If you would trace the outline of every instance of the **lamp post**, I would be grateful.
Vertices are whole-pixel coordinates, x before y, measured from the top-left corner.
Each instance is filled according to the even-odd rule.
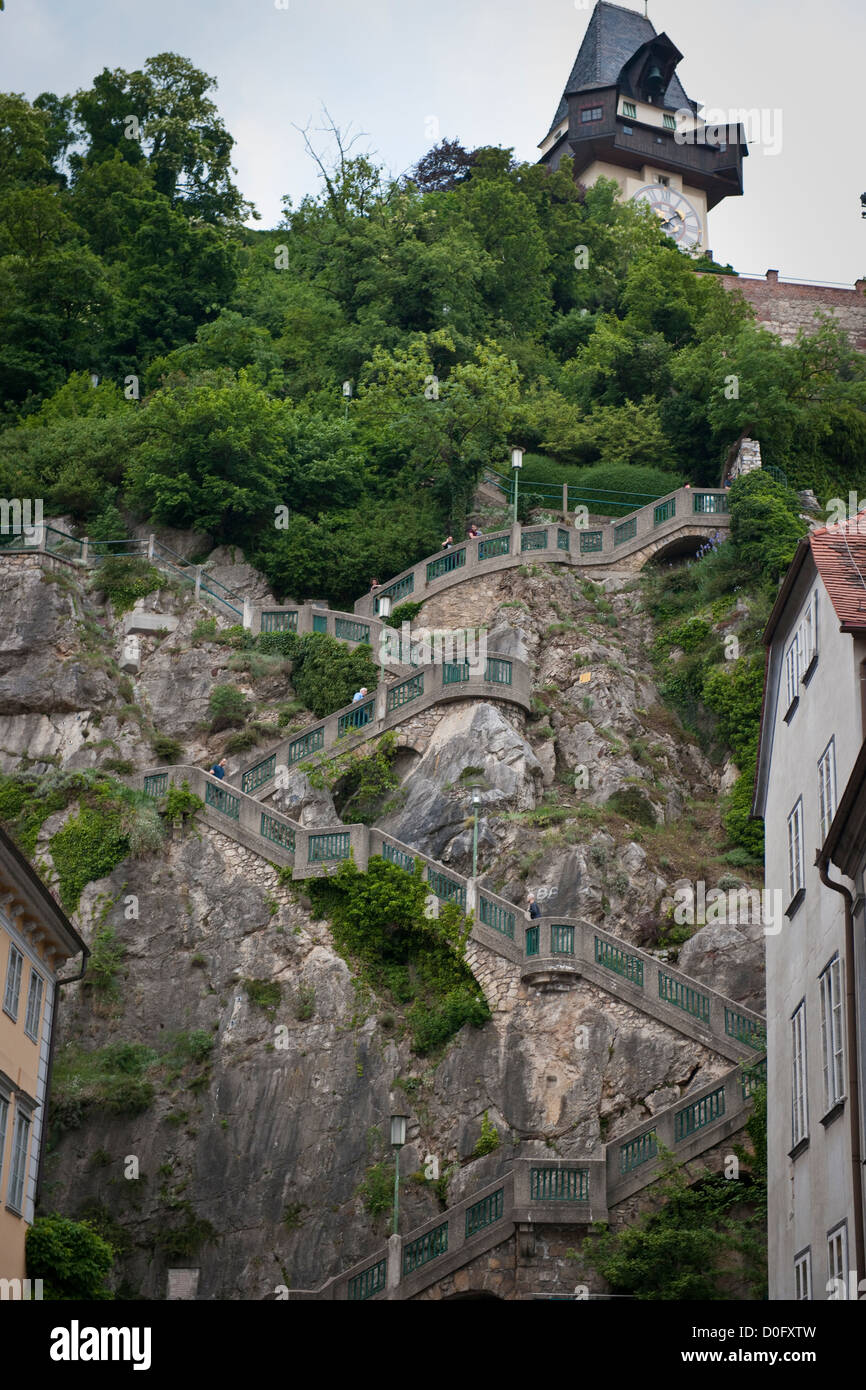
[[[519,447],[514,447],[511,451],[511,462],[513,482],[513,522],[517,524],[518,486],[518,480],[519,474],[518,470],[522,468],[523,449]]]
[[[477,876],[478,840],[478,814],[481,801],[481,790],[477,785],[472,788],[472,803],[474,815],[473,842],[473,859],[472,876],[474,880]]]
[[[395,1236],[398,1232],[399,1202],[399,1156],[400,1148],[405,1144],[407,1116],[399,1114],[392,1114],[390,1120],[391,1131],[390,1135],[391,1143],[395,1151],[395,1172],[393,1232]]]

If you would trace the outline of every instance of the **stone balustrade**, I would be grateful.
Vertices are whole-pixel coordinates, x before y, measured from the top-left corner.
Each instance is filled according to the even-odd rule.
[[[517,524],[474,540],[466,540],[403,571],[373,593],[364,594],[354,605],[355,614],[373,617],[380,612],[383,598],[393,607],[408,601],[416,602],[473,577],[538,561],[560,563],[582,568],[633,566],[636,559],[650,557],[679,538],[709,539],[716,532],[726,533],[730,525],[727,490],[682,488],[622,518],[593,527],[570,527],[560,523],[521,526]]]
[[[291,768],[313,756],[339,753],[377,736],[434,705],[466,699],[506,701],[528,712],[531,706],[531,673],[527,664],[517,659],[489,655],[477,666],[465,663],[431,664],[416,668],[402,679],[380,682],[375,691],[365,699],[351,704],[286,738],[270,753],[255,760],[231,779],[244,792],[267,796],[275,789],[279,768]]]

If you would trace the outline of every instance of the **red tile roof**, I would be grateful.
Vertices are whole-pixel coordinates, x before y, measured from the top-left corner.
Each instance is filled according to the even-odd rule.
[[[843,631],[854,632],[866,631],[866,511],[862,511],[855,517],[813,530],[808,537],[814,561],[829,595]]]

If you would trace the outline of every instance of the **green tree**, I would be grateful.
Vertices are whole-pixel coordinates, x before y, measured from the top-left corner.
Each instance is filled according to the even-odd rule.
[[[106,1283],[114,1261],[114,1252],[110,1244],[98,1235],[89,1222],[79,1222],[57,1214],[38,1216],[26,1234],[26,1257],[28,1278],[44,1280],[43,1295],[48,1300],[100,1301],[112,1299],[113,1295]]]
[[[127,478],[132,499],[155,520],[183,527],[194,527],[239,542],[254,524],[273,523],[275,506],[285,502],[280,488],[281,466],[287,441],[289,409],[254,385],[242,371],[237,380],[215,381],[158,392],[142,413],[143,440],[128,464]]]

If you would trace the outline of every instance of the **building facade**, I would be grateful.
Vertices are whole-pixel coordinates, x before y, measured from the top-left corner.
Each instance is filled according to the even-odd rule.
[[[862,1173],[863,897],[851,873],[850,852],[842,876],[829,870],[841,798],[847,791],[863,749],[866,665],[866,513],[859,519],[815,530],[800,543],[766,628],[767,670],[753,812],[766,822],[765,877],[768,890],[781,890],[786,909],[782,925],[766,935],[768,1058],[768,1147],[770,1299],[842,1298],[864,1277]],[[859,918],[852,910],[859,891]]]
[[[623,197],[644,203],[658,216],[666,233],[685,249],[696,253],[709,249],[707,214],[726,196],[743,194],[743,158],[749,153],[742,124],[708,125],[699,114],[699,105],[687,96],[676,71],[682,55],[666,34],[658,34],[649,19],[635,11],[598,0],[550,128],[539,146],[541,163],[555,170],[565,156],[573,161],[574,179],[588,187],[603,176],[618,181]]]
[[[83,953],[82,971],[87,960],[87,947],[14,843],[0,829],[0,1065],[0,1279],[24,1279],[26,1232],[33,1219],[43,1145],[59,968],[72,957]]]

